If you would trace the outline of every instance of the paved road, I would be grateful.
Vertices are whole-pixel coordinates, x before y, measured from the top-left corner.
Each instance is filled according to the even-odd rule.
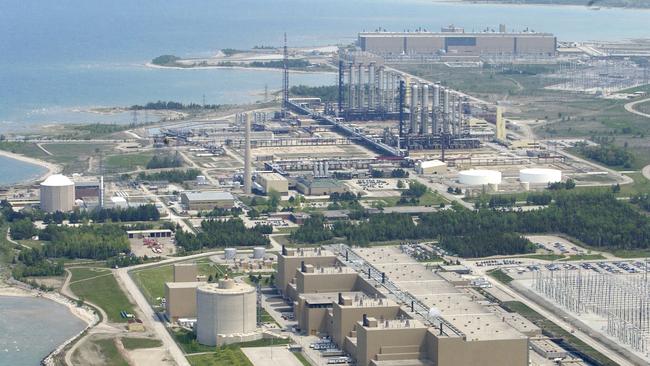
[[[642,174],[646,179],[650,180],[650,165],[648,165],[642,168]]]
[[[465,196],[454,195],[447,192],[447,187],[441,184],[437,183],[433,183],[429,181],[429,179],[419,176],[413,171],[409,171],[410,177],[427,186],[441,195],[451,202],[455,201],[466,208],[474,211],[474,205],[461,199]]]
[[[645,113],[635,110],[634,107],[635,105],[650,101],[650,97],[645,99],[639,100],[628,103],[624,105],[625,110],[631,113],[645,117],[650,118],[650,114]]]

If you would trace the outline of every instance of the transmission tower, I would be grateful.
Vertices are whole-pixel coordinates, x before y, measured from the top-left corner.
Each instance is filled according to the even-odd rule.
[[[286,32],[284,33],[283,64],[283,90],[282,111],[284,116],[286,116],[286,111],[288,107],[289,97],[289,81],[288,60],[287,37]]]

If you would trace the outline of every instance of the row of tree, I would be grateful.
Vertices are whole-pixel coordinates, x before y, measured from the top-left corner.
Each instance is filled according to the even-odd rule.
[[[146,165],[146,169],[176,168],[183,166],[184,160],[178,151],[174,155],[168,154],[160,154],[154,155],[151,159]]]
[[[270,240],[264,234],[270,233],[273,228],[269,225],[259,225],[253,229],[246,228],[242,220],[237,218],[228,220],[204,220],[201,224],[201,231],[197,234],[188,233],[181,231],[176,232],[176,245],[188,251],[198,250],[204,248],[247,246],[267,246]]]
[[[201,170],[192,168],[193,169],[183,170],[177,169],[157,172],[151,173],[140,172],[137,177],[139,181],[166,181],[174,183],[182,183],[185,181],[195,180],[197,176],[201,174]]]
[[[513,237],[523,233],[537,233],[560,232],[572,236],[593,247],[616,249],[650,249],[650,222],[647,217],[636,210],[628,203],[617,200],[610,192],[594,192],[578,193],[563,191],[556,193],[555,200],[548,207],[531,211],[504,209],[481,209],[473,211],[464,209],[454,204],[453,209],[430,213],[422,214],[417,226],[409,215],[395,214],[376,214],[360,222],[337,222],[330,226],[326,225],[321,218],[313,217],[291,235],[291,239],[295,241],[313,243],[330,239],[335,236],[344,237],[352,244],[363,245],[378,241],[420,239],[439,239],[442,245],[447,245],[457,253],[469,253],[473,256],[484,256],[509,253],[528,252],[533,249]],[[496,244],[494,237],[502,240],[505,246]],[[464,240],[455,240],[450,237],[458,237]],[[512,234],[506,238],[503,234]]]
[[[631,168],[635,163],[634,155],[624,148],[619,147],[611,143],[604,142],[596,146],[590,146],[583,144],[577,146],[579,152],[583,155],[590,159],[610,166],[627,168]]]

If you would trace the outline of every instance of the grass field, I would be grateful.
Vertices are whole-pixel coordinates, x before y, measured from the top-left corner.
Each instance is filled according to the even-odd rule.
[[[106,268],[99,268],[90,267],[86,268],[73,268],[69,270],[72,274],[70,281],[72,283],[76,281],[83,280],[89,278],[110,274],[110,270]]]
[[[646,249],[648,250],[617,250],[610,252],[617,257],[622,258],[646,258],[650,257],[650,249]]]
[[[607,258],[600,254],[580,254],[576,255],[572,255],[565,258],[561,260],[563,261],[568,261],[589,260],[600,260],[605,259]]]
[[[292,353],[300,362],[303,366],[311,366],[311,364],[305,357],[302,352],[292,352]]]
[[[590,357],[596,360],[601,364],[605,366],[615,366],[617,364],[573,335],[538,313],[521,302],[515,301],[501,303],[503,307],[512,312],[518,313],[541,328],[546,333],[555,338],[562,338],[569,345]]]
[[[186,356],[191,366],[254,366],[239,348],[226,348],[214,353]]]
[[[165,265],[163,266],[157,266],[135,271],[130,274],[147,299],[150,304],[154,305],[158,305],[157,298],[164,297],[164,287],[165,282],[172,282],[173,278],[173,265]],[[198,270],[199,274],[208,276],[211,274],[214,276],[218,272],[222,278],[227,271],[225,267],[212,264],[209,260],[197,261]]]
[[[145,167],[154,155],[154,152],[146,151],[148,152],[143,152],[124,154],[110,155],[106,157],[105,162],[106,168],[112,171],[129,171],[137,169],[139,167]]]
[[[119,286],[113,275],[111,274],[77,282],[70,284],[70,289],[75,295],[100,307],[108,314],[109,321],[121,323],[128,321],[120,316],[120,311],[123,310],[130,313],[134,312],[133,304],[129,300]],[[72,268],[70,270],[74,279],[76,272],[80,272],[77,278],[88,276],[88,269],[84,268]]]
[[[148,348],[156,348],[162,346],[162,341],[155,339],[126,337],[121,339],[122,343],[126,349],[131,350],[135,349]]]
[[[516,258],[526,258],[544,260],[550,261],[561,260],[565,258],[566,257],[562,255],[552,254],[531,254],[533,255],[520,256]]]
[[[122,356],[119,352],[115,344],[113,338],[107,339],[97,340],[92,343],[99,347],[101,355],[106,362],[106,365],[117,366],[128,366],[128,363]]]
[[[509,276],[500,269],[494,269],[496,270],[491,270],[486,273],[500,282],[506,284],[508,284],[513,281],[513,278]]]

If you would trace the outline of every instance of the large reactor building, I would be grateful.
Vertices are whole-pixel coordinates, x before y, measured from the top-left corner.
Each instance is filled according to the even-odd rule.
[[[248,334],[253,338],[257,327],[256,306],[257,298],[255,288],[245,283],[237,283],[232,279],[222,279],[218,284],[208,283],[199,286],[196,291],[197,309],[196,335],[199,343],[212,346],[225,344],[246,340]]]
[[[529,56],[554,56],[557,48],[557,39],[552,33],[539,33],[531,31],[519,32],[506,32],[505,26],[501,25],[498,32],[494,31],[476,32],[467,33],[461,28],[451,26],[445,27],[439,32],[429,32],[425,31],[413,32],[363,32],[358,34],[358,44],[362,50],[381,55],[398,55],[431,54],[441,53],[452,56],[510,55]]]
[[[50,176],[40,184],[40,209],[46,212],[54,212],[58,211],[63,212],[67,212],[73,209],[75,197],[75,193],[74,182],[64,175],[59,174],[55,174]]]

